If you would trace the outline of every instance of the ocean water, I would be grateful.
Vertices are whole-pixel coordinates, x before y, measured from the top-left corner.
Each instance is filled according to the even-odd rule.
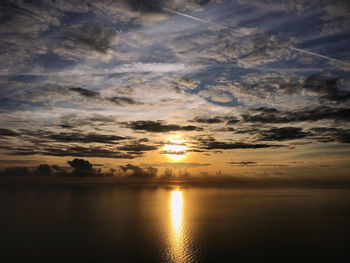
[[[0,262],[169,262],[350,262],[350,191],[333,189],[244,189],[209,187],[193,187],[183,188],[175,186],[168,187],[129,187],[109,186],[89,187],[5,188],[0,188]]]

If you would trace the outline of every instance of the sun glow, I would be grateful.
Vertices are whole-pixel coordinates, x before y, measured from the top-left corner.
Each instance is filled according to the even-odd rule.
[[[170,159],[175,160],[175,161],[184,158],[184,157],[186,153],[187,147],[185,144],[184,140],[170,140],[170,143],[166,145],[165,146],[163,150],[167,155]]]

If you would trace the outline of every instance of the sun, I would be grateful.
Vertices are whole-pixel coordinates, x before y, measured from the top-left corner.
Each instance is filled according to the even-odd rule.
[[[166,145],[165,146],[163,150],[167,155],[169,158],[175,161],[179,160],[185,157],[187,147],[184,140],[170,140],[168,144]]]

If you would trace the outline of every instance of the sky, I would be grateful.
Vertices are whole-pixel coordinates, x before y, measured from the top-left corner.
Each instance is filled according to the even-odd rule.
[[[159,0],[41,1],[10,1],[2,0],[0,7],[0,168],[19,166],[35,167],[40,164],[69,166],[67,162],[75,158],[82,158],[102,169],[120,169],[127,172],[127,167],[156,167],[161,175],[168,167],[174,173],[238,175],[243,177],[324,176],[331,178],[349,176],[350,138],[350,1],[296,0],[281,1],[273,0],[248,1],[236,0],[186,0],[163,1]]]

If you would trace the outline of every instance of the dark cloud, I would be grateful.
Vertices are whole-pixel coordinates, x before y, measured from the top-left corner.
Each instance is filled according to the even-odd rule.
[[[238,162],[229,162],[229,164],[236,165],[240,165],[245,166],[255,164],[257,164],[257,162],[253,161],[242,161]]]
[[[74,160],[66,162],[73,168],[76,169],[84,170],[84,169],[88,170],[92,169],[92,163],[91,165],[89,161],[83,159],[79,159],[75,158]]]
[[[128,8],[134,11],[135,11],[148,14],[164,12],[165,11],[161,9],[163,8],[167,8],[180,9],[180,10],[195,4],[200,5],[206,4],[207,3],[211,1],[209,0],[185,0],[187,1],[182,0],[178,1],[168,0],[123,0],[123,4],[124,2]]]
[[[7,153],[10,155],[19,156],[26,156],[39,154],[41,153],[37,151],[30,148],[13,148],[11,152]]]
[[[9,166],[12,165],[17,165],[30,164],[28,165],[33,164],[38,164],[46,162],[42,160],[20,159],[16,159],[10,160],[12,159],[7,160],[3,159],[0,159],[0,163],[3,164],[5,163],[9,165]]]
[[[15,136],[19,136],[20,135],[16,132],[9,129],[0,128],[0,136],[7,136],[11,137]]]
[[[318,127],[314,128],[311,128],[311,131],[314,132],[314,139],[315,139],[321,142],[333,142],[346,143],[350,143],[350,130],[348,129],[337,128],[323,127]]]
[[[251,110],[251,114],[242,114],[242,117],[245,122],[268,123],[280,123],[303,122],[301,121],[311,122],[328,119],[329,120],[346,121],[350,121],[350,108],[334,108],[327,106],[319,106],[314,108],[307,108],[297,111],[281,111],[274,108],[259,108]]]
[[[6,150],[8,150],[10,155],[38,155],[61,156],[99,157],[123,159],[132,159],[142,156],[143,152],[148,151],[157,150],[157,146],[145,144],[141,142],[147,142],[146,138],[141,139],[141,141],[132,141],[130,142],[115,148],[111,146],[119,143],[122,141],[128,140],[130,138],[114,135],[110,135],[93,133],[85,134],[77,132],[67,133],[64,132],[58,133],[42,130],[32,131],[23,129],[19,135],[21,139],[26,143],[32,144],[24,147],[6,146]],[[86,146],[90,144],[99,143],[99,146]],[[1,148],[5,149],[5,145]]]
[[[321,101],[325,101],[344,102],[350,99],[350,91],[344,90],[339,89],[339,83],[340,79],[337,77],[328,76],[330,75],[325,72],[319,72],[310,76],[305,79],[301,85],[301,90],[304,91],[309,92],[312,94],[318,95]]]
[[[286,72],[278,72],[258,74],[246,74],[241,77],[242,87],[242,92],[246,94],[254,96],[260,98],[269,98],[273,97],[277,94],[286,94],[291,95],[291,94],[300,92],[299,84],[291,78],[291,73]]]
[[[52,175],[52,170],[50,166],[46,164],[40,164],[36,169],[36,173],[37,175],[48,176]]]
[[[61,132],[63,133],[48,134],[47,137],[48,138],[58,142],[72,142],[93,143],[109,143],[113,144],[117,142],[116,141],[124,140],[127,138],[115,135],[109,135],[93,133],[86,134],[76,133],[65,133]]]
[[[224,128],[216,129],[215,130],[215,131],[222,132],[235,132],[236,130],[234,128],[230,127],[222,127]]]
[[[228,117],[224,119],[228,120],[227,121],[227,123],[225,124],[229,125],[233,125],[239,122],[240,120],[238,118],[234,117]]]
[[[51,49],[54,55],[59,57],[61,60],[66,61],[76,62],[80,59],[88,58],[92,58],[97,56],[102,57],[107,57],[112,51],[113,53],[114,46],[118,41],[118,32],[100,19],[96,18],[93,13],[90,13],[91,17],[90,22],[86,19],[79,19],[73,20],[69,23],[66,23],[60,27],[60,30],[56,32],[52,38],[53,41],[48,45]],[[91,10],[92,12],[98,10]]]
[[[140,104],[140,103],[133,99],[128,97],[123,97],[115,96],[113,97],[105,99],[109,101],[110,101],[116,104],[117,105],[122,105],[129,104],[131,105]]]
[[[134,154],[126,153],[112,149],[104,147],[89,147],[69,145],[55,145],[51,146],[43,145],[36,145],[36,149],[33,149],[33,147],[12,147],[8,155],[20,156],[35,155],[60,156],[59,157],[69,156],[80,157],[99,157],[103,158],[126,159],[131,159],[136,158],[142,156],[139,154]]]
[[[240,120],[238,118],[234,117],[222,117],[216,116],[214,117],[195,117],[192,121],[194,122],[206,124],[215,124],[222,123],[226,122],[227,125],[232,125],[238,123]]]
[[[125,159],[132,159],[136,157],[135,155],[128,154],[118,151],[101,147],[90,147],[76,146],[72,146],[70,147],[46,147],[40,152],[37,154],[56,156],[64,156],[97,157],[106,158]]]
[[[157,175],[158,169],[150,166],[144,167],[145,168],[136,165],[128,164],[124,166],[120,166],[121,170],[125,173],[123,174],[134,177],[156,177]]]
[[[168,0],[124,0],[123,2],[132,10],[133,10],[146,13],[153,13],[162,12],[162,10],[161,8],[165,7],[167,2],[171,2]]]
[[[158,147],[152,145],[148,145],[139,143],[132,143],[134,144],[130,144],[122,146],[117,148],[119,150],[131,152],[138,152],[149,151],[156,150]]]
[[[70,129],[75,127],[72,125],[65,124],[62,124],[58,126],[64,129]]]
[[[92,165],[89,161],[82,159],[75,158],[74,160],[66,162],[73,168],[74,168],[73,175],[78,176],[90,176],[94,175],[95,172]]]
[[[204,146],[204,149],[212,150],[213,149],[253,149],[268,148],[272,148],[283,147],[280,145],[260,144],[253,144],[238,142],[231,143],[223,142],[210,142],[208,145]]]
[[[200,131],[204,129],[194,126],[190,125],[186,126],[182,126],[173,124],[165,124],[164,122],[160,121],[135,121],[133,122],[127,122],[123,123],[125,127],[135,130],[141,130],[149,132],[162,133],[170,132],[175,131]]]
[[[283,141],[288,140],[301,139],[309,136],[312,134],[309,132],[304,132],[302,128],[294,127],[286,127],[278,128],[274,127],[272,128],[264,131],[260,131],[260,140],[269,141]]]
[[[285,147],[282,145],[261,144],[253,144],[241,142],[221,142],[217,141],[213,138],[209,137],[209,138],[199,138],[200,148],[208,150],[220,150],[241,149],[255,149],[268,148],[272,148]]]
[[[116,31],[111,28],[107,27],[103,25],[91,24],[85,24],[78,28],[74,28],[74,31],[68,31],[62,36],[63,40],[68,40],[73,42],[75,46],[82,46],[86,48],[86,49],[90,49],[101,53],[105,53],[111,48],[111,44],[118,35]]]
[[[31,175],[31,173],[27,167],[10,167],[0,172],[0,176],[27,176]]]
[[[24,69],[24,61],[31,59],[36,55],[47,51],[46,45],[38,40],[43,32],[47,31],[50,27],[59,25],[58,13],[57,10],[49,6],[48,1],[36,1],[32,2],[26,1],[7,1],[5,0],[0,2],[0,19],[1,25],[0,32],[2,35],[0,39],[0,50],[1,64],[6,63],[8,69]]]
[[[241,86],[236,86],[244,95],[253,96],[257,98],[262,98],[266,99],[277,98],[282,95],[306,95],[317,98],[320,103],[341,102],[347,102],[350,98],[350,92],[344,84],[347,78],[340,74],[336,75],[332,75],[330,72],[324,71],[320,71],[305,77],[298,76],[292,73],[284,71],[260,74],[246,74],[241,77]]]
[[[195,117],[193,121],[193,122],[209,124],[223,123],[224,122],[224,118],[220,117],[214,117],[210,118],[202,117]]]
[[[78,87],[72,87],[68,89],[71,91],[73,91],[84,97],[89,98],[98,98],[100,97],[100,93],[98,92],[93,91],[86,89]]]
[[[41,130],[37,130],[35,131],[22,129],[20,134],[23,139],[34,143],[41,142],[64,142],[69,143],[69,142],[92,143],[98,143],[115,144],[119,141],[125,140],[128,138],[122,136],[94,133],[88,133],[88,134],[76,132],[64,132],[56,133],[51,131]]]
[[[93,116],[86,117],[82,117],[78,114],[71,114],[67,115],[63,115],[61,118],[61,122],[60,126],[63,128],[81,128],[85,126],[92,127],[99,127],[102,125],[108,125],[115,124],[116,122],[116,118],[115,116],[96,114],[91,115]]]
[[[251,167],[284,167],[288,165],[278,164],[260,164],[259,162],[251,161],[242,161],[238,162],[229,162],[232,166],[236,166]]]

